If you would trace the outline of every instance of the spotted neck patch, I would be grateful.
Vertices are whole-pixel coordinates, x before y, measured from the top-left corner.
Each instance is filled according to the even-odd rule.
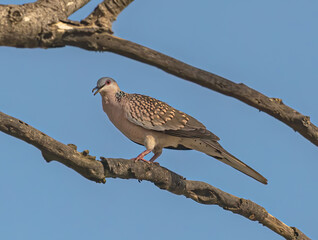
[[[122,97],[126,96],[126,93],[122,91],[118,91],[115,95],[117,101],[120,102],[122,98]]]

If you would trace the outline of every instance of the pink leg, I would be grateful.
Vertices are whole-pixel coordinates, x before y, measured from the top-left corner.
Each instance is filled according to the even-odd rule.
[[[150,159],[150,162],[154,162],[161,154],[163,152],[159,152],[155,153],[153,157]]]
[[[131,159],[134,160],[136,162],[140,160],[145,162],[150,163],[149,161],[144,159],[144,157],[152,151],[153,150],[146,150],[144,151],[135,158]]]

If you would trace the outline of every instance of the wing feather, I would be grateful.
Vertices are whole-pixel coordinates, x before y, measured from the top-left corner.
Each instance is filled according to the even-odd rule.
[[[129,121],[139,126],[143,127],[147,129],[162,132],[174,136],[192,138],[203,138],[218,141],[219,139],[218,137],[206,129],[206,127],[200,122],[194,118],[180,111],[161,101],[144,95],[136,94],[127,94],[127,101],[126,116]]]

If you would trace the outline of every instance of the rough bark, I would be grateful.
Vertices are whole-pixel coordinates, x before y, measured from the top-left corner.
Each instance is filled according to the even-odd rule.
[[[92,25],[105,29],[106,32],[113,33],[112,29],[112,25],[113,21],[115,21],[120,12],[126,8],[133,0],[108,0],[101,3],[100,3],[90,15],[81,22],[84,23],[88,25]]]
[[[0,131],[20,139],[34,146],[40,150],[45,160],[48,162],[55,160],[74,170],[86,178],[93,181],[102,183],[106,182],[105,178],[115,178],[144,180],[152,182],[159,188],[178,195],[182,195],[195,201],[202,204],[217,205],[224,209],[243,216],[253,221],[257,221],[287,239],[293,240],[300,239],[308,240],[309,238],[296,228],[287,225],[267,212],[265,208],[257,204],[252,201],[234,196],[204,182],[187,180],[183,177],[157,164],[150,164],[143,162],[136,162],[124,159],[106,158],[101,157],[102,161],[95,160],[95,157],[88,155],[89,151],[78,152],[74,144],[65,145],[50,137],[26,123],[20,120],[0,112]]]
[[[44,47],[46,40],[51,37],[51,25],[62,20],[66,20],[68,16],[86,4],[89,0],[38,0],[37,2],[21,5],[0,5],[0,45],[5,46],[19,47],[27,48]]]
[[[74,46],[93,51],[107,51],[116,53],[126,57],[152,65],[181,78],[198,84],[223,94],[233,97],[249,105],[267,113],[289,126],[314,144],[318,146],[318,128],[310,121],[310,117],[304,115],[284,104],[282,100],[278,98],[270,98],[251,88],[241,83],[238,84],[214,74],[194,67],[151,49],[123,39],[121,39],[112,35],[111,25],[121,11],[133,1],[131,0],[106,0],[100,4],[88,17],[81,22],[74,22],[67,19],[68,16],[88,2],[88,0],[39,0],[38,2],[22,5],[0,5],[0,45],[5,46],[36,48],[34,47],[47,48],[68,46]]]
[[[229,96],[236,98],[258,109],[267,113],[286,124],[300,133],[311,142],[318,146],[318,128],[311,123],[309,117],[303,115],[291,108],[283,104],[282,100],[277,98],[270,98],[242,84],[237,84],[219,76],[194,67],[151,49],[112,35],[112,23],[123,9],[134,0],[105,0],[85,19],[80,22],[68,21],[68,16],[86,4],[90,0],[38,0],[38,2],[21,5],[0,5],[0,46],[6,46],[26,48],[50,48],[68,46],[75,46],[88,50],[113,52],[159,68],[174,75]],[[104,182],[107,177],[116,178],[146,180],[152,182],[158,187],[179,195],[183,195],[202,204],[215,204],[225,209],[241,215],[253,221],[257,221],[287,239],[310,239],[296,228],[288,226],[268,213],[264,208],[249,200],[239,198],[203,182],[187,180],[181,176],[155,164],[150,165],[142,162],[135,163],[122,159],[105,158],[101,161],[96,161],[94,157],[88,155],[88,151],[78,152],[75,146],[68,146],[61,143],[23,122],[0,112],[0,131],[20,139],[37,147],[48,162],[55,160],[71,168],[86,178],[98,182]]]
[[[241,83],[237,84],[222,77],[194,67],[151,49],[123,39],[121,39],[112,35],[111,25],[121,11],[133,1],[131,0],[110,0],[102,2],[89,16],[80,23],[67,20],[69,15],[87,3],[89,0],[52,0],[48,1],[42,0],[36,1],[38,2],[22,5],[0,5],[0,45],[6,46],[32,48],[37,47],[45,48],[60,47],[68,45],[94,51],[107,51],[116,53],[159,68],[167,72],[184,79],[237,99],[270,115],[283,122],[302,135],[314,144],[318,146],[318,128],[310,121],[310,117],[304,115],[284,104],[282,100],[278,98],[270,98],[251,88]]]

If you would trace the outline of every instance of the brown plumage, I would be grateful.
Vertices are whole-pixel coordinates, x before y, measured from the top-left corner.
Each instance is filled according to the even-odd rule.
[[[161,154],[163,148],[182,149],[193,149],[207,154],[257,180],[267,185],[267,179],[228,152],[217,142],[220,139],[215,135],[206,129],[204,125],[194,118],[182,112],[159,100],[144,95],[136,94],[127,94],[120,90],[116,82],[110,78],[101,78],[97,83],[97,87],[92,90],[97,90],[94,94],[100,93],[102,97],[103,108],[105,112],[114,125],[126,136],[134,142],[145,146],[146,150],[133,159],[147,161],[143,158],[152,151],[155,155],[149,160],[153,163]]]
[[[140,126],[150,130],[160,131],[169,135],[180,137],[192,137],[208,139],[217,141],[220,139],[218,137],[206,129],[204,125],[192,117],[180,111],[161,101],[148,96],[137,94],[126,94],[125,97],[128,104],[127,114],[128,120]]]

